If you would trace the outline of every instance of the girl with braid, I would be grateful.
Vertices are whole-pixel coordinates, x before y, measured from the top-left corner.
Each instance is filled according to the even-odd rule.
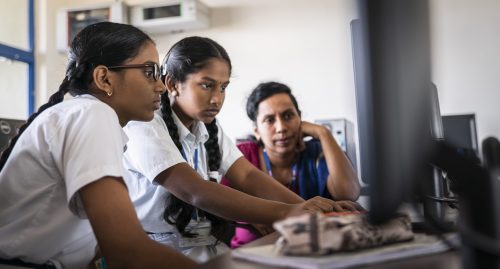
[[[97,242],[102,255],[96,257],[102,269],[104,264],[109,268],[190,268],[196,264],[174,250],[150,240],[144,232],[137,217],[123,180],[126,173],[122,162],[127,138],[122,129],[130,120],[148,121],[153,118],[154,110],[160,107],[160,94],[166,91],[159,77],[158,53],[152,39],[134,26],[105,22],[85,27],[72,41],[66,75],[57,92],[52,95],[48,103],[41,106],[20,129],[0,158],[0,264],[12,264],[32,268],[86,268],[94,268],[91,261],[95,254]],[[75,97],[63,102],[65,94],[69,93]]]
[[[299,213],[303,211],[331,211],[356,210],[356,204],[349,202],[336,202],[319,197],[314,197],[306,202],[247,161],[233,143],[225,134],[215,118],[224,103],[225,90],[228,85],[231,72],[231,63],[225,49],[211,39],[199,37],[187,37],[174,44],[166,56],[162,64],[162,79],[167,86],[168,94],[162,94],[161,107],[151,122],[134,122],[128,125],[125,130],[130,139],[125,161],[131,175],[128,185],[131,196],[144,229],[153,239],[175,247],[188,256],[200,262],[227,251],[228,247],[217,240],[224,231],[226,220],[238,220],[269,225],[293,212]],[[222,175],[230,180],[235,190],[219,184]]]

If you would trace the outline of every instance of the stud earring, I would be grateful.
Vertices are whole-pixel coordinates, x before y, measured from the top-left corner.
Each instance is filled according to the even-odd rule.
[[[172,91],[172,96],[175,97],[178,95],[177,91]]]
[[[106,92],[109,97],[111,97],[113,93],[112,91],[108,91]]]

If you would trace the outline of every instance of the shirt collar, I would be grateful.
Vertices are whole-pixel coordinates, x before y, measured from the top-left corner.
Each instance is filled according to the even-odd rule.
[[[187,128],[184,125],[180,120],[174,111],[172,109],[172,117],[174,121],[178,128],[178,132],[180,140],[183,141],[194,144],[195,145],[199,143],[204,143],[208,140],[209,136],[208,131],[204,123],[200,121],[195,121],[193,124],[193,133]]]

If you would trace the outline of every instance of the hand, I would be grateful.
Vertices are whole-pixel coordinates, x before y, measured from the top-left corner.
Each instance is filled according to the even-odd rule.
[[[348,207],[348,205],[341,204],[337,204],[335,201],[318,196],[316,196],[304,202],[294,205],[294,207],[288,215],[297,215],[301,214],[305,212],[317,212],[322,213],[334,211],[344,211],[344,208],[342,206]]]
[[[310,136],[316,139],[319,139],[322,132],[325,133],[325,132],[329,132],[324,126],[316,124],[311,123],[306,121],[302,121],[301,123],[299,136],[298,143],[297,147],[299,152],[304,150],[305,148],[305,144],[303,138]]]
[[[304,121],[302,121],[300,126],[301,136],[303,138],[309,136],[310,136],[316,139],[319,139],[320,133],[326,131],[330,132],[322,125],[316,124],[310,122]]]
[[[355,202],[349,201],[350,200],[335,201],[318,196],[317,196],[297,205],[303,210],[323,213],[335,211],[335,212],[358,211],[366,211],[362,206]]]
[[[366,212],[366,210],[359,204],[355,202],[348,200],[342,200],[340,201],[335,201],[335,203],[342,209],[340,210],[332,210],[332,212],[357,212],[355,211],[362,212]]]

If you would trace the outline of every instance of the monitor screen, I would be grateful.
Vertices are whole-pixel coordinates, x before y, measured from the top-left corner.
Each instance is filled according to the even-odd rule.
[[[456,148],[459,153],[467,157],[477,159],[479,155],[479,151],[477,137],[475,114],[463,114],[461,115],[447,115],[442,117],[443,124],[444,130],[444,137],[445,141]]]
[[[414,186],[420,177],[429,176],[425,159],[431,143],[430,118],[431,111],[430,96],[431,80],[428,2],[424,0],[358,0],[360,19],[351,23],[352,35],[360,155],[361,179],[369,185],[369,219],[376,223],[383,222],[393,216],[402,202],[413,198]]]
[[[1,153],[8,144],[11,138],[17,134],[17,129],[18,129],[20,125],[24,124],[25,121],[21,120],[11,119],[0,118],[0,151]]]

